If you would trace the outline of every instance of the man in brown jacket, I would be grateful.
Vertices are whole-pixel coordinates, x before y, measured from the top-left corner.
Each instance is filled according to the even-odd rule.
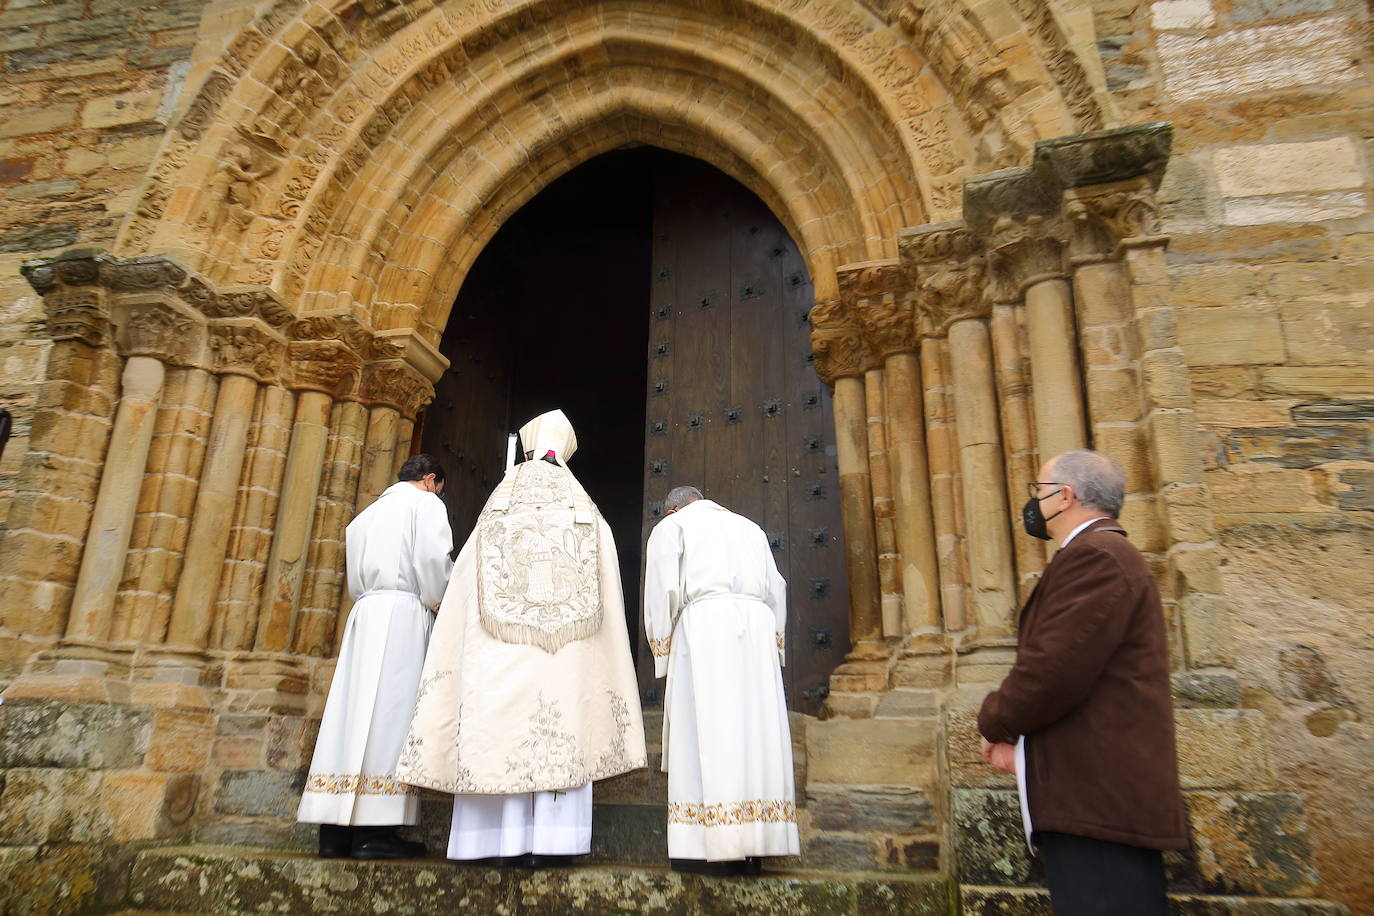
[[[1179,785],[1166,636],[1158,590],[1147,563],[1116,522],[1124,497],[1124,476],[1113,460],[1092,451],[1071,451],[1046,462],[1022,514],[1027,534],[1061,545],[1021,612],[1016,665],[998,688],[985,698],[978,719],[986,760],[1017,775],[1026,830],[1043,862],[1052,903],[1057,916],[1167,914],[1161,850],[1187,848],[1189,838]]]

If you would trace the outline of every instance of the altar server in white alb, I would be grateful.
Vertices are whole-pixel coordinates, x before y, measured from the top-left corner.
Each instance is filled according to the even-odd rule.
[[[663,767],[669,779],[668,846],[670,860],[675,870],[725,874],[758,874],[762,856],[797,855],[799,850],[790,731],[781,675],[786,615],[785,581],[778,572],[764,531],[751,521],[707,499],[694,487],[677,487],[665,499],[666,516],[654,528],[646,545],[645,624],[658,678],[667,676],[663,730]]]
[[[428,454],[409,457],[398,473],[399,480],[360,513],[346,528],[347,586],[355,601],[346,626],[298,816],[300,822],[321,824],[319,853],[325,857],[350,856],[362,859],[402,858],[424,854],[423,845],[399,838],[396,827],[418,823],[418,793],[396,779],[395,771],[412,710],[434,618],[431,609],[441,600],[451,572],[452,534],[442,495],[445,476],[441,465]]]
[[[559,864],[563,857],[585,854],[591,849],[592,782],[645,766],[646,758],[641,709],[626,622],[617,556],[611,530],[565,463],[577,448],[573,428],[557,409],[530,422],[519,432],[528,460],[511,467],[488,501],[460,554],[440,610],[398,776],[407,783],[455,794],[448,857],[460,860],[534,858],[535,864]]]

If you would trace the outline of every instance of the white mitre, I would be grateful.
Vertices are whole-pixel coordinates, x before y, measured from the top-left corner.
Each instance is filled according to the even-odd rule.
[[[525,451],[531,453],[531,457],[536,460],[543,458],[548,451],[553,451],[559,464],[565,464],[578,447],[575,433],[568,419],[561,409],[554,409],[538,416],[520,428],[519,435]]]

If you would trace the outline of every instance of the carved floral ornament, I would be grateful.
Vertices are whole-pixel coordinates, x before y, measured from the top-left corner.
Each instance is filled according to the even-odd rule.
[[[1043,280],[1065,277],[1064,261],[1065,231],[1062,219],[1031,215],[1019,220],[1008,217],[1001,218],[993,228],[989,242],[989,290],[994,302],[1010,302],[1019,299],[1027,287]]]
[[[288,387],[297,390],[310,390],[322,392],[337,400],[357,388],[363,361],[341,340],[308,340],[291,342],[288,346]]]
[[[1119,252],[1121,243],[1135,239],[1159,239],[1160,232],[1158,206],[1151,186],[1144,179],[1091,189],[1091,194],[1073,190],[1066,194],[1065,212],[1071,231],[1072,252],[1075,257],[1092,257],[1113,256]]]
[[[840,268],[837,274],[841,297],[850,313],[857,318],[868,354],[875,361],[897,353],[912,352],[916,348],[914,303],[911,293],[913,289],[911,278],[897,259],[859,264]]]
[[[414,419],[420,409],[433,399],[434,389],[430,382],[414,368],[398,359],[368,364],[363,370],[360,397],[363,401],[372,405],[393,407],[408,419]]]
[[[982,241],[959,220],[902,232],[898,247],[908,273],[915,277],[915,298],[919,332],[922,337],[943,337],[953,322],[967,318],[986,317],[990,310],[985,288],[987,262]]]

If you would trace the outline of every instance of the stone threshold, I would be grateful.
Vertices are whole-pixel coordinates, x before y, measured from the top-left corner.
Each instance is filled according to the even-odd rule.
[[[1308,898],[1269,898],[1189,893],[1169,893],[1170,916],[1349,916],[1344,905]],[[964,916],[1053,916],[1048,893],[1042,889],[959,885],[960,913]]]
[[[757,877],[719,878],[674,873],[664,866],[583,865],[564,869],[532,870],[462,865],[442,859],[377,862],[320,859],[312,855],[231,847],[172,847],[141,851],[133,862],[126,913],[174,913],[192,916],[257,916],[261,914],[428,914],[466,909],[485,914],[661,914],[822,914],[826,916],[946,916],[952,911],[952,887],[946,876],[922,872],[881,873],[768,871]]]

